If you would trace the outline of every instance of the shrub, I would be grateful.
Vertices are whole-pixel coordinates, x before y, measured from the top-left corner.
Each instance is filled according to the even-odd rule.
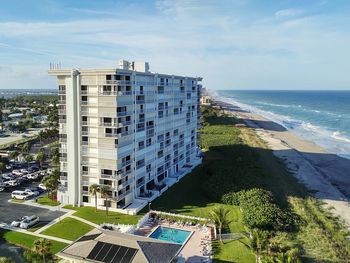
[[[271,193],[263,189],[258,188],[254,188],[246,191],[244,190],[237,192],[233,192],[226,194],[222,197],[222,202],[226,204],[237,205],[241,207],[242,211],[243,223],[251,229],[255,228],[269,230],[280,230],[289,228],[294,224],[295,218],[293,214],[287,211],[281,209],[274,201]]]

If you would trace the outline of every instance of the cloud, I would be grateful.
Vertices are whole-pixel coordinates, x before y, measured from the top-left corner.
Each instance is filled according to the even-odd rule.
[[[305,13],[304,12],[304,11],[300,9],[288,8],[290,9],[283,9],[276,12],[275,13],[275,17],[280,18],[287,18],[299,16]]]

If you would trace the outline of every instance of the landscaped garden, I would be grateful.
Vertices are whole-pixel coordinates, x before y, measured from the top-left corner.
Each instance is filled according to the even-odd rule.
[[[32,249],[35,241],[39,239],[37,236],[35,236],[18,232],[14,231],[4,230],[6,229],[0,229],[0,239],[1,239],[8,243],[16,245],[22,247],[26,249]],[[68,244],[55,241],[51,241],[52,245],[50,249],[52,254],[55,254],[60,251],[65,247],[68,246],[66,245]]]
[[[214,242],[214,262],[254,262],[256,256],[263,260],[270,262],[307,262],[311,261],[328,262],[346,262],[350,254],[350,245],[346,238],[348,234],[339,220],[331,216],[330,212],[323,209],[320,202],[311,197],[305,187],[297,182],[296,180],[251,129],[243,127],[236,127],[237,120],[209,107],[202,109],[203,121],[203,127],[201,131],[201,147],[205,151],[202,165],[197,168],[168,190],[160,197],[153,201],[151,205],[153,209],[203,217],[209,217],[210,213],[215,207],[222,206],[229,211],[227,218],[229,223],[224,232],[242,233],[242,238],[238,240],[219,242]],[[247,238],[249,231],[251,238]]]
[[[48,197],[48,195],[46,195],[37,199],[37,203],[42,205],[53,206],[57,206],[61,203],[56,201]]]
[[[76,211],[73,215],[84,219],[99,225],[103,223],[120,224],[136,224],[141,217],[142,217],[142,213],[139,214],[135,216],[120,213],[109,211],[107,216],[105,210],[98,210],[96,211],[94,207],[74,207],[70,205],[67,205],[62,208],[74,210]]]
[[[67,217],[59,221],[55,224],[41,232],[41,234],[65,239],[73,241],[77,239],[93,229],[93,227],[80,221],[73,218]]]

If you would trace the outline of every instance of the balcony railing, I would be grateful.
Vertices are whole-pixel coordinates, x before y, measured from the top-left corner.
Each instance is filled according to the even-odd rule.
[[[118,194],[117,198],[116,196],[117,201],[121,200],[123,198],[127,195],[131,193],[131,190],[127,190],[129,191],[126,191],[120,194]]]
[[[66,181],[67,180],[67,176],[60,176],[60,181]]]
[[[121,133],[105,133],[106,138],[107,137],[111,137],[120,138],[122,137],[131,134],[128,132],[123,132]]]

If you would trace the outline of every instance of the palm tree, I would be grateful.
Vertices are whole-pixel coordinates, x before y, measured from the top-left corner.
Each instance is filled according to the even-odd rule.
[[[19,155],[19,152],[17,151],[13,151],[9,153],[9,156],[10,158],[15,160],[16,161]]]
[[[51,243],[52,242],[46,239],[41,238],[41,239],[36,240],[34,241],[34,245],[32,249],[34,253],[35,253],[42,257],[44,263],[46,262],[46,257],[50,255]]]
[[[259,229],[255,229],[249,234],[248,238],[249,240],[248,244],[245,243],[241,241],[240,242],[253,251],[255,255],[256,259],[256,263],[259,263],[260,261],[261,252],[265,249],[268,243],[267,240],[267,234],[265,231],[257,230]]]
[[[49,192],[49,196],[50,196],[53,201],[54,199],[53,191],[57,190],[59,183],[59,178],[60,174],[58,170],[56,168],[51,174],[44,177],[42,181],[42,182],[48,190]]]
[[[21,150],[22,148],[22,153],[29,153],[31,149],[32,146],[31,143],[27,142],[26,143],[22,145]]]
[[[99,189],[99,191],[101,195],[102,198],[105,198],[106,215],[107,217],[108,215],[108,204],[109,192],[111,191],[109,187],[107,186],[101,186]]]
[[[25,159],[27,163],[27,167],[29,168],[29,164],[32,160],[33,162],[33,156],[29,154],[25,156]]]
[[[227,228],[230,222],[231,222],[228,218],[228,213],[229,215],[230,211],[220,206],[221,207],[214,208],[210,213],[210,218],[214,223],[218,230],[219,234],[219,239],[222,244],[223,244],[222,238],[221,236],[222,230],[223,228]]]
[[[97,213],[97,194],[100,190],[100,186],[97,184],[93,184],[89,186],[89,193],[93,196],[95,197],[95,210]]]
[[[42,166],[42,165],[46,158],[46,156],[43,150],[41,150],[37,153],[36,157],[36,161],[39,162],[40,166],[41,168]]]

